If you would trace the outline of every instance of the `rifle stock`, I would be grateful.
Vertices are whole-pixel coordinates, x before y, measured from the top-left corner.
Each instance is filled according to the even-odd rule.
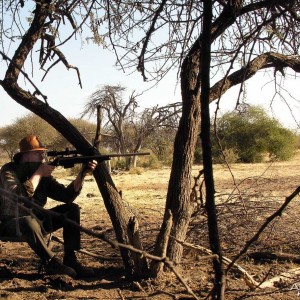
[[[109,160],[113,157],[130,157],[135,156],[150,155],[150,153],[148,152],[141,152],[139,153],[113,154],[89,156],[67,156],[69,157],[59,156],[57,157],[49,163],[50,165],[57,166],[62,166],[65,168],[70,168],[74,167],[75,164],[84,164],[94,160],[98,162],[102,162],[108,160]]]

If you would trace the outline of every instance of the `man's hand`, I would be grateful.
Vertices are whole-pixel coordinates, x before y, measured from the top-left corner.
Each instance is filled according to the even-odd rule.
[[[88,174],[93,172],[96,168],[98,164],[98,162],[94,160],[92,161],[91,161],[86,165],[83,167],[82,171],[82,175],[83,177]]]
[[[35,174],[40,176],[43,177],[50,177],[52,173],[55,168],[55,166],[50,165],[46,163],[42,163],[36,171]]]
[[[95,162],[94,160],[90,162],[87,165],[83,166],[81,170],[78,174],[75,180],[74,181],[74,188],[77,193],[82,187],[82,183],[83,185],[84,178],[88,173],[92,173],[94,171],[98,164],[96,160]]]
[[[55,166],[50,165],[46,163],[41,163],[41,164],[38,168],[29,179],[31,182],[34,190],[34,192],[37,187],[39,183],[43,176],[44,177],[50,177],[52,173],[55,168]]]

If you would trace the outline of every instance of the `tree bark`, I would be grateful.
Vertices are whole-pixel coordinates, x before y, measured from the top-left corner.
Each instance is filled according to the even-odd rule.
[[[166,227],[164,231],[165,236],[161,239],[164,241],[160,244],[155,245],[159,248],[157,248],[155,249],[155,253],[156,253],[161,257],[166,257],[167,253],[167,249],[169,240],[170,233],[172,225],[172,215],[169,209],[168,211],[168,219],[165,225],[166,225]],[[164,263],[162,262],[158,262],[154,260],[151,261],[150,268],[151,276],[153,277],[157,277],[159,273],[163,270]]]
[[[219,232],[215,202],[215,192],[213,172],[212,152],[210,132],[211,132],[209,103],[210,91],[210,73],[211,51],[211,32],[212,10],[212,4],[211,0],[206,0],[204,4],[203,31],[203,36],[201,48],[202,48],[200,60],[201,62],[201,75],[199,79],[201,82],[201,134],[203,158],[203,163],[204,177],[206,192],[206,200],[205,204],[208,220],[208,232],[210,244],[210,247],[213,253],[219,257],[213,259],[213,263],[215,274],[214,287],[212,293],[212,298],[221,300],[225,298],[225,288],[226,278],[223,266],[222,253],[219,236]]]
[[[200,117],[200,98],[199,91],[196,87],[197,76],[199,71],[199,52],[195,52],[186,57],[183,63],[181,71],[182,110],[182,116],[180,120],[178,130],[175,138],[173,159],[169,183],[163,224],[157,238],[157,243],[162,243],[167,222],[168,222],[168,210],[170,210],[173,216],[173,224],[170,235],[179,240],[185,240],[186,235],[191,215],[192,209],[190,199],[191,175],[195,147],[199,131]],[[180,263],[182,255],[182,246],[173,239],[170,239],[167,255],[170,259],[176,263]]]
[[[102,109],[100,105],[97,105],[96,110],[97,110],[96,115],[97,120],[96,123],[96,131],[94,141],[94,146],[99,152],[100,150],[101,136],[102,126],[102,122],[103,116]]]
[[[141,278],[148,278],[149,276],[149,271],[148,262],[146,258],[138,253],[133,252],[132,255],[134,263],[134,277]],[[144,250],[142,242],[140,238],[139,231],[139,225],[137,220],[135,217],[131,217],[129,221],[128,226],[128,235],[130,242],[131,245],[135,248],[143,251]]]

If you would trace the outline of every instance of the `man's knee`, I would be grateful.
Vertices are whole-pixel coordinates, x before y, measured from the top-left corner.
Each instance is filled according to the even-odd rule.
[[[78,204],[74,203],[70,203],[69,205],[68,203],[69,210],[77,212],[80,212],[80,206]]]

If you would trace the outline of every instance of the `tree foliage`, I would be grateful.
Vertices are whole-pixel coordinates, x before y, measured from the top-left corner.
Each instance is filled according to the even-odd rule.
[[[268,154],[271,159],[284,160],[291,158],[295,151],[296,147],[296,134],[292,131],[283,127],[276,119],[269,117],[265,111],[260,107],[255,106],[251,106],[244,110],[225,113],[222,117],[218,118],[216,124],[216,134],[222,149],[231,149],[237,154],[239,161],[249,163],[262,162]],[[220,151],[218,145],[215,145],[216,152],[214,156],[220,156]]]

